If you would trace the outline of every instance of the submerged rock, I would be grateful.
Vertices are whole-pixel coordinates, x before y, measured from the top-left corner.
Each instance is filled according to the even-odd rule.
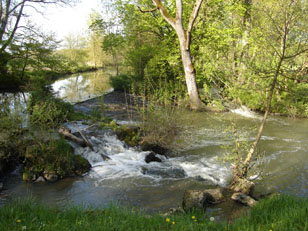
[[[151,175],[158,176],[165,178],[182,178],[186,176],[186,174],[184,170],[183,169],[175,168],[168,168],[164,169],[158,168],[143,168],[142,170],[143,174],[147,175]]]
[[[145,158],[145,162],[147,163],[154,162],[162,162],[162,160],[156,156],[157,155],[153,152],[149,153]]]
[[[234,193],[231,197],[231,199],[244,205],[251,207],[257,204],[257,201],[255,200],[251,197],[243,193]]]
[[[222,193],[222,189],[220,188],[215,188],[217,189],[198,190],[189,190],[185,191],[182,205],[184,210],[187,211],[198,208],[201,209],[205,209],[210,205],[216,204],[221,202],[224,201],[224,197]]]

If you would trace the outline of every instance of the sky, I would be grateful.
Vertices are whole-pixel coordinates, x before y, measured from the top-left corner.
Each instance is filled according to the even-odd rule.
[[[81,2],[72,7],[66,6],[67,7],[52,6],[48,6],[48,8],[43,10],[43,15],[39,14],[35,12],[31,12],[31,18],[35,23],[43,28],[43,31],[52,31],[56,33],[56,38],[62,40],[63,40],[65,36],[71,33],[78,33],[82,34],[87,28],[87,20],[90,13],[94,10],[100,12],[101,8],[99,3],[103,0],[79,0]]]

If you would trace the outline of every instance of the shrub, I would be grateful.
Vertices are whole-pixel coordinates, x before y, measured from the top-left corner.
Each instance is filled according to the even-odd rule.
[[[127,75],[121,74],[123,75],[119,75],[111,77],[110,80],[111,86],[115,89],[113,90],[126,91],[130,90],[131,87],[133,82],[133,76]]]
[[[72,105],[59,99],[55,98],[52,94],[50,89],[43,84],[46,82],[38,83],[36,90],[32,91],[27,105],[27,109],[29,113],[29,117],[30,121],[33,125],[39,125],[45,127],[57,127],[62,123],[68,120],[69,116],[75,111]]]

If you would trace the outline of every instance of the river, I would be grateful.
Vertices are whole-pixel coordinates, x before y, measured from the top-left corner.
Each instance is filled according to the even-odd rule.
[[[164,210],[168,208],[180,206],[184,191],[188,189],[199,189],[212,188],[217,185],[226,186],[231,174],[231,168],[229,163],[225,163],[222,158],[226,152],[225,147],[232,145],[232,139],[225,130],[233,123],[237,127],[241,142],[252,141],[256,134],[256,130],[262,119],[262,115],[250,111],[245,108],[241,108],[227,113],[197,112],[183,112],[182,119],[188,131],[183,135],[184,143],[177,151],[175,156],[168,159],[162,156],[162,163],[154,163],[146,164],[144,159],[148,152],[143,152],[133,148],[129,148],[114,136],[104,132],[96,131],[96,136],[90,137],[90,141],[95,144],[97,150],[110,156],[111,161],[103,161],[97,153],[92,153],[85,149],[77,148],[76,152],[81,153],[88,158],[93,167],[89,173],[82,177],[68,178],[55,183],[43,183],[33,184],[22,182],[18,169],[6,179],[6,190],[1,193],[2,203],[7,196],[11,198],[22,197],[30,195],[47,204],[63,206],[74,204],[83,206],[100,207],[116,204],[139,207],[150,212]],[[256,190],[260,192],[268,192],[273,191],[300,196],[308,196],[308,144],[307,139],[308,119],[295,119],[270,116],[266,124],[262,138],[258,146],[258,151],[263,157],[258,160],[257,166],[264,171],[256,180]],[[73,76],[62,81],[62,85],[57,81],[54,86],[55,90],[63,89],[58,95],[72,103],[98,96],[110,89],[106,76],[93,73],[80,76]],[[236,205],[230,204],[226,206],[216,206],[208,211],[214,216],[220,217],[229,212]],[[88,87],[84,87],[87,83]],[[79,126],[83,126],[80,122]]]

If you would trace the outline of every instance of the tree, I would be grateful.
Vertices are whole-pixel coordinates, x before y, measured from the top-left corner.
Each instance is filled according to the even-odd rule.
[[[99,67],[103,67],[106,63],[106,59],[107,59],[106,55],[102,47],[103,42],[104,38],[104,29],[101,22],[102,22],[101,16],[95,11],[93,11],[89,16],[88,23],[89,39],[88,43],[89,57],[95,68]]]
[[[280,95],[279,90],[286,89],[289,80],[294,84],[297,76],[303,72],[304,68],[307,72],[307,60],[305,65],[299,65],[299,60],[306,60],[308,48],[308,41],[307,37],[308,31],[305,25],[308,19],[307,14],[308,4],[300,0],[281,0],[277,1],[257,2],[255,7],[254,17],[261,19],[257,25],[257,33],[253,36],[257,36],[258,42],[259,52],[262,51],[259,57],[262,61],[262,70],[255,68],[259,71],[258,75],[267,79],[267,86],[266,90],[267,94],[266,106],[264,116],[258,131],[256,138],[240,166],[236,166],[235,176],[232,183],[232,188],[240,189],[239,184],[243,183],[242,179],[246,179],[250,168],[251,168],[253,160],[256,156],[255,150],[261,138],[266,120],[271,110],[272,103],[274,100],[276,90],[278,85],[278,95]],[[286,87],[280,87],[283,83]]]
[[[203,0],[196,0],[188,22],[187,28],[185,31],[183,24],[184,24],[183,19],[183,0],[176,0],[176,16],[175,18],[169,13],[167,9],[160,0],[152,0],[154,5],[157,6],[151,10],[140,10],[143,12],[151,12],[157,10],[159,10],[164,19],[173,27],[177,34],[179,40],[180,46],[181,56],[185,74],[186,86],[187,86],[188,94],[190,99],[190,103],[191,109],[196,110],[201,109],[203,105],[199,95],[198,90],[196,79],[196,72],[192,61],[191,50],[190,52],[192,30],[196,19],[198,15]]]
[[[36,5],[57,4],[68,4],[73,2],[76,0],[1,0],[0,3],[0,54],[1,58],[0,67],[0,73],[2,74],[7,71],[6,66],[9,58],[9,54],[6,50],[12,43],[17,32],[20,28],[20,22],[22,18],[28,16],[24,12],[25,8],[31,7],[35,8]]]
[[[10,72],[12,72],[14,76],[19,77],[20,80],[24,80],[26,76],[26,72],[31,73],[39,73],[43,71],[52,70],[56,66],[60,64],[56,60],[53,54],[54,50],[58,47],[59,42],[55,40],[53,34],[45,34],[41,32],[32,24],[28,22],[27,27],[32,29],[30,30],[26,29],[23,33],[20,33],[20,35],[15,37],[12,43],[9,47],[10,53],[10,60],[8,61]]]

